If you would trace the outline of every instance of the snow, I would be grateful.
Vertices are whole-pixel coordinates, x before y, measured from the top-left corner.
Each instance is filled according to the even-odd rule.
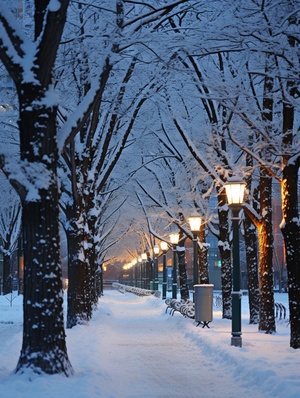
[[[277,333],[270,335],[258,332],[257,325],[249,325],[248,296],[242,295],[242,314],[243,348],[231,347],[231,321],[222,319],[220,308],[214,307],[213,320],[208,328],[197,327],[192,319],[185,318],[177,312],[173,316],[166,312],[164,300],[154,297],[139,297],[129,292],[121,293],[115,290],[105,290],[90,325],[81,325],[66,330],[68,353],[75,372],[74,377],[30,375],[30,382],[27,375],[15,375],[13,371],[17,363],[22,341],[22,296],[0,296],[0,397],[13,398],[55,397],[59,396],[77,398],[170,398],[197,398],[201,397],[216,398],[254,397],[259,398],[278,397],[295,398],[300,396],[300,380],[299,375],[300,351],[289,348],[289,326],[287,320],[276,320]],[[275,293],[275,301],[284,304],[287,308],[287,293]]]
[[[45,164],[38,162],[29,162],[26,160],[17,162],[11,156],[6,159],[6,163],[4,169],[9,175],[11,180],[22,181],[22,184],[26,190],[27,194],[25,199],[29,202],[34,202],[39,200],[40,196],[39,191],[43,189],[48,190],[52,181],[52,177],[51,173],[47,168]]]
[[[36,55],[37,50],[36,43],[31,42],[28,38],[26,34],[20,28],[17,22],[8,8],[2,5],[1,10],[1,14],[5,19],[8,25],[7,29],[3,28],[3,24],[0,25],[0,35],[3,42],[3,47],[7,49],[7,54],[15,64],[20,66],[23,70],[23,74],[22,79],[24,83],[27,82],[36,83],[38,84],[33,71],[33,65]],[[14,47],[11,42],[11,36],[15,36],[15,40],[19,44]],[[21,49],[23,53],[22,57],[18,54],[21,52],[16,49]],[[10,31],[10,36],[6,33]]]

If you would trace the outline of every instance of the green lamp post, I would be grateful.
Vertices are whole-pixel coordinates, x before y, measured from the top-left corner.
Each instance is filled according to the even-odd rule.
[[[166,299],[167,285],[167,272],[166,257],[166,253],[168,248],[168,244],[166,242],[162,241],[160,245],[163,252],[163,273],[162,292],[162,299]]]
[[[198,236],[200,231],[201,223],[201,217],[197,215],[196,215],[189,217],[189,219],[188,219],[191,231],[193,234],[193,284],[195,285],[199,283],[199,277],[198,256],[198,252],[197,248]]]
[[[224,185],[226,192],[228,205],[232,213],[232,225],[233,231],[232,250],[233,272],[232,306],[232,329],[231,346],[242,347],[242,343],[241,312],[241,302],[242,294],[240,288],[240,263],[239,240],[239,223],[240,219],[239,214],[243,204],[244,192],[246,184],[243,180],[241,180],[236,177],[231,177]]]
[[[170,235],[170,239],[173,249],[173,254],[172,273],[172,298],[175,299],[177,298],[177,250],[176,248],[179,241],[179,234],[177,233],[175,233]]]
[[[142,259],[140,255],[138,258],[138,270],[139,268],[138,274],[137,287],[141,288],[142,286]]]
[[[142,265],[141,269],[142,273],[141,280],[141,288],[146,289],[146,267],[147,257],[147,253],[142,253],[141,257],[142,261]]]
[[[159,245],[155,245],[153,251],[154,249],[154,290],[156,290],[157,291],[159,286],[158,273],[158,255],[160,250],[160,246]]]

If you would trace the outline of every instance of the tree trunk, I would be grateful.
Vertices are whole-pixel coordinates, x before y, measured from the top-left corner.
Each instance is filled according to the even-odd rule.
[[[283,159],[283,176],[281,185],[282,195],[282,217],[281,229],[284,239],[287,271],[288,275],[290,322],[290,347],[296,349],[300,349],[300,236],[298,190],[298,178],[300,162],[299,154],[293,157],[289,148],[294,148],[294,139],[297,133],[294,127],[295,111],[292,99],[298,97],[298,88],[293,81],[287,81],[288,101],[286,97],[283,106],[283,136],[282,145],[284,154]],[[295,38],[291,36],[288,41],[293,48],[297,45]],[[288,148],[287,152],[285,148]]]
[[[67,355],[63,316],[63,293],[60,255],[59,218],[57,167],[58,158],[56,120],[57,109],[52,91],[52,72],[65,23],[69,0],[59,0],[55,7],[49,7],[49,1],[34,1],[34,39],[28,44],[29,38],[25,39],[24,32],[11,26],[10,22],[0,11],[2,31],[10,41],[10,46],[4,45],[0,39],[0,57],[7,70],[16,84],[19,102],[20,158],[19,170],[23,176],[19,178],[11,172],[9,177],[19,194],[23,205],[22,212],[22,230],[24,246],[24,305],[23,340],[20,357],[15,371],[22,374],[27,368],[37,373],[55,374],[59,372],[69,376],[73,371]]]
[[[87,238],[88,242],[88,246],[87,255],[89,267],[89,278],[87,281],[88,285],[89,297],[90,303],[92,310],[97,307],[98,298],[101,296],[101,292],[99,295],[99,271],[101,274],[101,267],[97,263],[97,238],[97,233],[96,229],[97,221],[95,216],[90,216],[88,220],[89,232]]]
[[[4,295],[8,294],[12,292],[12,284],[11,265],[11,255],[10,255],[8,250],[7,250],[4,245],[3,256],[3,271],[2,284],[3,288],[2,291]]]
[[[257,249],[257,239],[256,228],[253,224],[249,217],[245,214],[244,222],[246,253],[247,274],[248,278],[249,311],[250,315],[249,322],[251,324],[258,324],[259,322],[260,301],[259,290],[258,268]]]
[[[200,243],[201,244],[197,246],[198,248],[199,267],[200,273],[199,271],[200,277],[200,284],[208,284],[209,282],[208,258],[208,248],[206,245],[205,226],[202,222],[201,224],[199,237]]]
[[[67,328],[71,328],[78,324],[86,324],[91,318],[91,305],[88,300],[89,294],[87,285],[87,281],[89,278],[89,269],[87,265],[86,252],[84,243],[86,238],[84,228],[82,215],[75,205],[75,209],[71,208],[66,209],[66,214],[69,221],[69,227],[66,232],[68,241],[68,280],[69,278],[68,292]]]
[[[276,331],[274,308],[273,277],[273,234],[272,211],[272,178],[264,167],[260,167],[260,172],[259,191],[260,197],[259,201],[260,205],[260,213],[261,219],[258,226],[259,254],[259,275],[260,297],[260,311],[259,330],[263,330],[267,333],[272,333]],[[265,124],[265,130],[271,138],[273,130],[274,78],[270,72],[274,61],[273,56],[268,53],[266,57],[266,73],[264,81],[263,103],[262,110],[262,119]],[[264,147],[261,151],[261,156],[267,163],[271,163],[271,155]]]
[[[291,163],[284,168],[283,174],[282,191],[282,204],[283,220],[281,224],[281,228],[284,238],[286,256],[286,260],[288,276],[288,286],[290,318],[290,347],[297,349],[300,349],[300,232],[298,208],[298,193],[297,189],[298,183],[298,171],[299,165]]]
[[[249,312],[250,316],[249,321],[250,324],[259,324],[260,299],[258,269],[258,254],[257,231],[256,226],[247,213],[248,212],[244,212],[244,229],[245,233],[244,235],[246,250],[246,261],[248,285],[249,307]],[[256,212],[259,212],[258,192],[257,188],[252,191],[252,173],[246,176],[247,189],[251,194],[252,199],[250,200],[246,195],[246,202],[253,207]],[[246,164],[248,169],[253,169],[254,161],[252,156],[248,155],[246,157]]]
[[[260,309],[259,330],[261,330],[271,334],[276,331],[274,308],[273,277],[273,235],[272,212],[272,178],[263,167],[261,170],[260,187],[260,211],[262,219],[261,220],[258,231],[259,247],[259,275],[260,297]]]
[[[180,242],[177,247],[178,263],[179,275],[180,286],[181,300],[185,300],[189,299],[189,290],[187,274],[186,265],[186,253],[184,245],[184,243]]]
[[[98,298],[100,298],[103,294],[103,268],[102,264],[97,267],[95,277],[95,286],[97,297]],[[133,286],[136,286],[136,279],[135,277],[136,267],[134,267],[133,272]]]
[[[228,219],[228,212],[229,212],[226,199],[225,194],[218,194],[219,205],[218,209],[219,217],[219,246],[221,262],[221,274],[222,292],[223,312],[222,317],[226,319],[231,319],[232,313],[232,304],[231,306],[232,299],[231,295],[232,291],[232,280],[231,257],[231,251],[229,234]]]
[[[28,183],[24,185],[25,189],[32,184],[25,194],[22,199],[23,205],[22,217],[24,252],[24,307],[23,340],[22,348],[16,372],[23,373],[27,367],[38,373],[46,373],[50,374],[63,373],[67,375],[72,374],[72,368],[67,355],[63,317],[63,295],[60,250],[58,202],[57,164],[58,156],[56,140],[56,109],[44,106],[42,100],[43,96],[42,89],[37,93],[37,86],[27,84],[19,94],[21,107],[19,124],[20,128],[21,161]],[[31,105],[37,100],[35,106]]]

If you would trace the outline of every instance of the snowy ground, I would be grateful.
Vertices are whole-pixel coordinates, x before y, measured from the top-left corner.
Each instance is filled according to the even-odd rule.
[[[67,331],[67,343],[69,356],[75,371],[74,377],[70,378],[59,376],[36,376],[29,382],[25,376],[16,376],[13,372],[17,362],[21,346],[22,332],[22,296],[17,297],[10,303],[11,296],[0,296],[0,398],[52,398],[60,396],[66,398],[205,398],[272,398],[270,397],[300,398],[300,350],[289,349],[289,324],[283,320],[277,322],[277,334],[267,335],[257,331],[257,326],[248,324],[248,311],[247,296],[243,296],[242,308],[243,314],[243,347],[239,348],[230,346],[231,334],[231,321],[222,319],[220,309],[215,308],[213,321],[209,328],[196,327],[193,321],[177,313],[173,316],[165,313],[166,306],[163,300],[152,297],[139,297],[129,293],[122,294],[113,290],[106,290],[93,319],[88,326],[79,326]],[[287,305],[287,293],[275,294],[275,300]]]

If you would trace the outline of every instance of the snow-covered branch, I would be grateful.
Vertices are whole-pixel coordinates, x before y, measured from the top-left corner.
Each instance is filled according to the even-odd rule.
[[[169,3],[156,8],[155,8],[151,5],[150,7],[149,5],[150,11],[146,12],[143,14],[131,19],[127,21],[123,24],[123,28],[130,26],[136,31],[140,29],[143,25],[148,24],[151,22],[156,21],[160,18],[171,12],[174,8],[180,5],[188,2],[190,0],[177,0],[179,1],[171,2]],[[130,1],[132,3],[138,4],[138,3]],[[144,3],[139,3],[144,5],[148,5]],[[130,2],[125,0],[124,3]]]

